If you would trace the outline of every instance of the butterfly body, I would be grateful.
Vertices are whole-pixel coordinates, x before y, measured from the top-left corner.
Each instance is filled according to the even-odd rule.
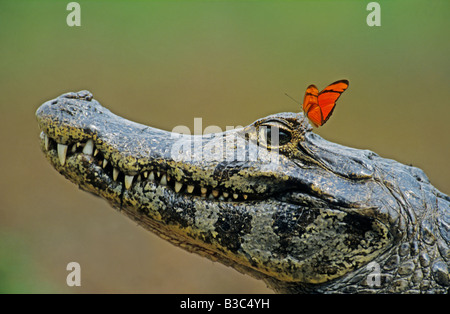
[[[348,88],[349,84],[348,80],[339,80],[329,85],[324,89],[320,93],[315,85],[311,85],[307,87],[304,99],[303,106],[303,110],[305,114],[314,126],[317,127],[322,126],[328,120],[332,113],[336,105],[336,101],[344,91]]]

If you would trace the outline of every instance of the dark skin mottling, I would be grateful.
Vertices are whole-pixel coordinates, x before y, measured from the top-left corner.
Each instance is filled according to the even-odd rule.
[[[434,188],[420,169],[383,158],[370,151],[354,149],[329,142],[312,132],[312,128],[301,113],[280,113],[263,118],[246,127],[219,134],[200,136],[180,135],[135,123],[115,115],[98,103],[88,91],[62,95],[41,105],[35,114],[41,131],[41,147],[44,154],[57,171],[84,190],[103,198],[113,206],[148,230],[184,249],[232,267],[241,272],[265,281],[269,287],[280,293],[449,293],[450,198]],[[373,278],[373,261],[379,266],[378,281],[374,286],[367,278]],[[278,134],[278,142],[272,136]]]

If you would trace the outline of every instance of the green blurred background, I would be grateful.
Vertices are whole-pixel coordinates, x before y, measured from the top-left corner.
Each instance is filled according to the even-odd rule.
[[[263,116],[281,111],[300,111],[300,106],[287,97],[285,93],[302,102],[306,86],[313,83],[321,89],[335,80],[348,78],[350,85],[327,124],[315,132],[329,140],[352,147],[374,150],[380,155],[422,168],[437,188],[449,195],[450,124],[449,120],[450,32],[450,1],[378,1],[381,7],[381,27],[369,27],[366,23],[368,1],[78,1],[81,6],[81,27],[67,27],[67,1],[10,1],[0,0],[0,134],[2,146],[0,160],[2,179],[0,183],[0,292],[15,293],[142,293],[271,293],[264,284],[224,266],[185,252],[154,236],[113,210],[102,200],[83,192],[52,169],[41,153],[38,142],[39,132],[34,114],[40,104],[65,92],[87,89],[105,106],[117,114],[138,122],[169,130],[180,124],[193,127],[194,117],[203,117],[203,126],[216,125],[220,127],[246,125]],[[82,287],[68,287],[66,266],[71,260],[81,264]]]

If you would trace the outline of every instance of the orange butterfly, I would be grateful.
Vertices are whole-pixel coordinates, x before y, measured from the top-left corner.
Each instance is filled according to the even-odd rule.
[[[318,88],[314,85],[310,85],[306,90],[303,105],[303,110],[305,114],[314,126],[317,127],[322,126],[328,120],[332,113],[336,105],[336,102],[342,93],[348,88],[349,84],[348,80],[339,80],[329,85],[319,93]]]

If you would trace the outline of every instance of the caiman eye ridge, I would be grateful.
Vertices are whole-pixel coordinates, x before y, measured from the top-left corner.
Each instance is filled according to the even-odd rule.
[[[128,175],[119,169],[114,167],[110,161],[104,157],[104,155],[100,150],[96,148],[92,139],[82,142],[78,142],[67,144],[62,144],[57,142],[42,131],[42,136],[44,140],[45,151],[56,150],[60,164],[64,167],[67,157],[77,154],[83,154],[93,157],[93,163],[102,168],[105,173],[114,181],[119,182],[123,182],[125,188],[129,190],[133,188],[135,184],[142,182],[151,182],[156,185],[168,188],[177,193],[186,194],[190,196],[195,196],[212,200],[235,202],[248,201],[262,198],[262,195],[237,193],[233,191],[229,191],[218,188],[203,186],[192,180],[188,180],[184,183],[172,179],[167,172],[167,169],[163,170],[155,167],[152,170],[139,172],[134,175]]]

